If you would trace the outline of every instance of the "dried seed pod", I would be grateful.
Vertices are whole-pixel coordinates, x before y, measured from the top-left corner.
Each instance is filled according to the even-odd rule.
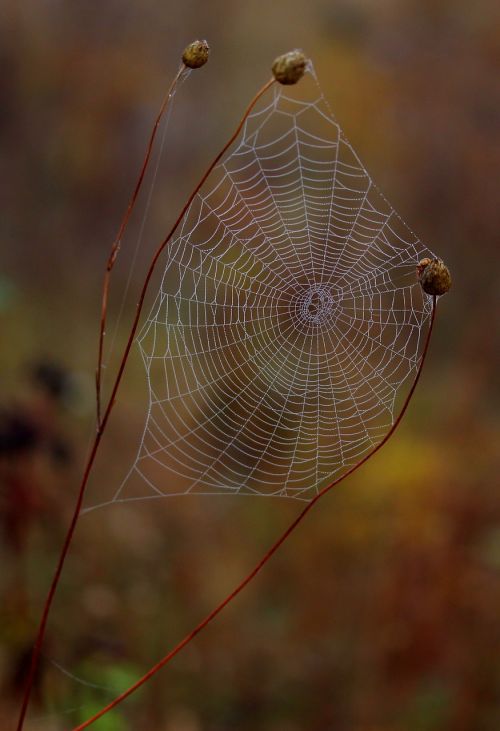
[[[419,263],[417,267],[417,276],[422,288],[427,294],[440,296],[448,292],[451,286],[451,274],[443,261],[437,258],[432,259],[424,258]]]
[[[186,47],[183,53],[182,58],[183,63],[189,68],[194,69],[199,68],[205,64],[208,60],[210,48],[206,40],[195,40]]]
[[[291,85],[296,83],[303,77],[307,64],[307,59],[302,51],[296,49],[280,56],[276,58],[272,66],[272,72],[276,80],[280,83],[286,85]]]

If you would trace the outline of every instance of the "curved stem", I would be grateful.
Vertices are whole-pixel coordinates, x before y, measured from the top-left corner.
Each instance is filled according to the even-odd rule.
[[[212,162],[190,195],[182,210],[168,234],[155,252],[144,280],[128,340],[123,353],[109,400],[102,418],[98,424],[96,435],[82,476],[75,507],[45,602],[34,646],[19,718],[16,731],[22,731],[45,634],[48,616],[80,514],[86,489],[99,447],[111,413],[134,340],[147,291],[157,263],[195,197],[214,168],[239,135],[247,118],[258,101],[274,82],[272,77],[257,93],[248,106],[235,131]]]
[[[398,427],[408,407],[421,375],[426,358],[435,320],[436,308],[436,299],[434,295],[430,322],[419,366],[411,387],[396,419],[390,429],[379,444],[374,447],[368,454],[343,474],[325,487],[311,500],[275,542],[252,570],[220,604],[216,607],[186,636],[145,674],[126,690],[86,721],[71,730],[82,731],[117,706],[145,683],[168,663],[187,645],[248,585],[323,496],[355,472],[378,452],[390,439]]]
[[[101,389],[104,341],[106,325],[108,302],[111,274],[119,252],[122,238],[136,203],[150,159],[155,139],[160,122],[174,93],[181,76],[186,70],[186,66],[182,63],[165,96],[153,125],[142,166],[134,189],[128,204],[126,211],[111,248],[106,267],[103,284],[97,367],[96,372],[97,427],[101,426]]]

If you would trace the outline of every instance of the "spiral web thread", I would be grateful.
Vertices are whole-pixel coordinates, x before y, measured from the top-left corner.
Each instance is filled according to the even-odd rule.
[[[175,239],[169,244],[161,289],[137,339],[148,378],[149,404],[145,428],[136,459],[128,475],[110,503],[191,493],[257,494],[311,499],[327,482],[357,462],[382,439],[394,422],[401,388],[418,367],[424,330],[433,306],[417,282],[414,268],[421,258],[432,255],[396,213],[371,178],[335,120],[311,69],[296,87],[274,86],[247,120],[239,144],[212,173],[185,216]]]

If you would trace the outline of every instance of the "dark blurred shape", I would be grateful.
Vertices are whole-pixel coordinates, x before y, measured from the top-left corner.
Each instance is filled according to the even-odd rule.
[[[66,466],[71,462],[72,452],[70,446],[66,440],[59,436],[54,436],[54,437],[49,444],[49,452],[55,464],[62,466]]]
[[[11,693],[16,697],[20,697],[24,689],[28,670],[31,662],[32,650],[32,644],[31,643],[21,648],[11,666],[10,673],[7,680],[7,684]],[[41,701],[41,682],[43,674],[43,663],[40,663],[37,668],[33,685],[33,701],[38,705]]]
[[[28,415],[18,410],[8,409],[4,409],[0,414],[0,457],[9,456],[15,456],[27,453],[35,449],[38,443],[40,436],[38,428]]]
[[[26,546],[34,525],[51,513],[61,500],[61,492],[58,480],[66,477],[59,470],[69,468],[72,460],[73,450],[61,423],[62,406],[74,393],[71,374],[60,365],[47,361],[40,361],[27,368],[30,380],[35,385],[35,393],[0,408],[0,526],[3,539],[13,555],[21,557]]]
[[[39,450],[46,453],[56,465],[67,465],[71,460],[71,449],[66,439],[57,433],[52,434],[50,429],[44,429],[43,425],[39,423],[35,415],[18,407],[13,407],[0,411],[0,457],[22,457]]]
[[[62,366],[53,362],[43,360],[34,364],[31,368],[31,377],[35,386],[45,393],[45,395],[56,402],[66,402],[72,399],[75,391],[73,381],[70,373]]]

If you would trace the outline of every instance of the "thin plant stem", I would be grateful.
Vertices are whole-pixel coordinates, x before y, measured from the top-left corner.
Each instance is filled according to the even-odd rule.
[[[152,128],[146,151],[136,184],[130,199],[125,213],[111,248],[106,267],[103,284],[101,310],[98,353],[98,360],[96,372],[97,427],[101,426],[101,399],[103,355],[111,274],[121,246],[121,242],[138,197],[151,156],[155,139],[161,120],[176,89],[177,84],[187,67],[182,63],[163,100]]]
[[[242,591],[260,571],[322,497],[350,476],[375,455],[390,439],[398,427],[408,407],[421,375],[428,350],[435,320],[436,308],[436,295],[433,299],[431,318],[419,366],[411,387],[396,419],[390,429],[379,444],[374,447],[368,454],[344,473],[321,490],[305,507],[270,548],[247,576],[189,633],[171,650],[146,673],[126,690],[86,721],[71,730],[82,731],[117,706],[138,689],[166,665],[187,645]]]
[[[44,605],[40,622],[34,645],[18,722],[15,731],[22,731],[36,672],[38,666],[49,614],[62,571],[72,540],[81,510],[86,489],[99,447],[114,405],[135,336],[147,291],[158,261],[195,197],[214,168],[239,135],[251,111],[267,90],[275,83],[275,78],[270,78],[252,99],[234,132],[210,165],[193,190],[168,234],[157,249],[152,259],[140,293],[135,315],[131,327],[127,343],[123,352],[109,400],[103,414],[102,418],[98,423],[96,434],[88,457],[79,488],[74,510]]]

